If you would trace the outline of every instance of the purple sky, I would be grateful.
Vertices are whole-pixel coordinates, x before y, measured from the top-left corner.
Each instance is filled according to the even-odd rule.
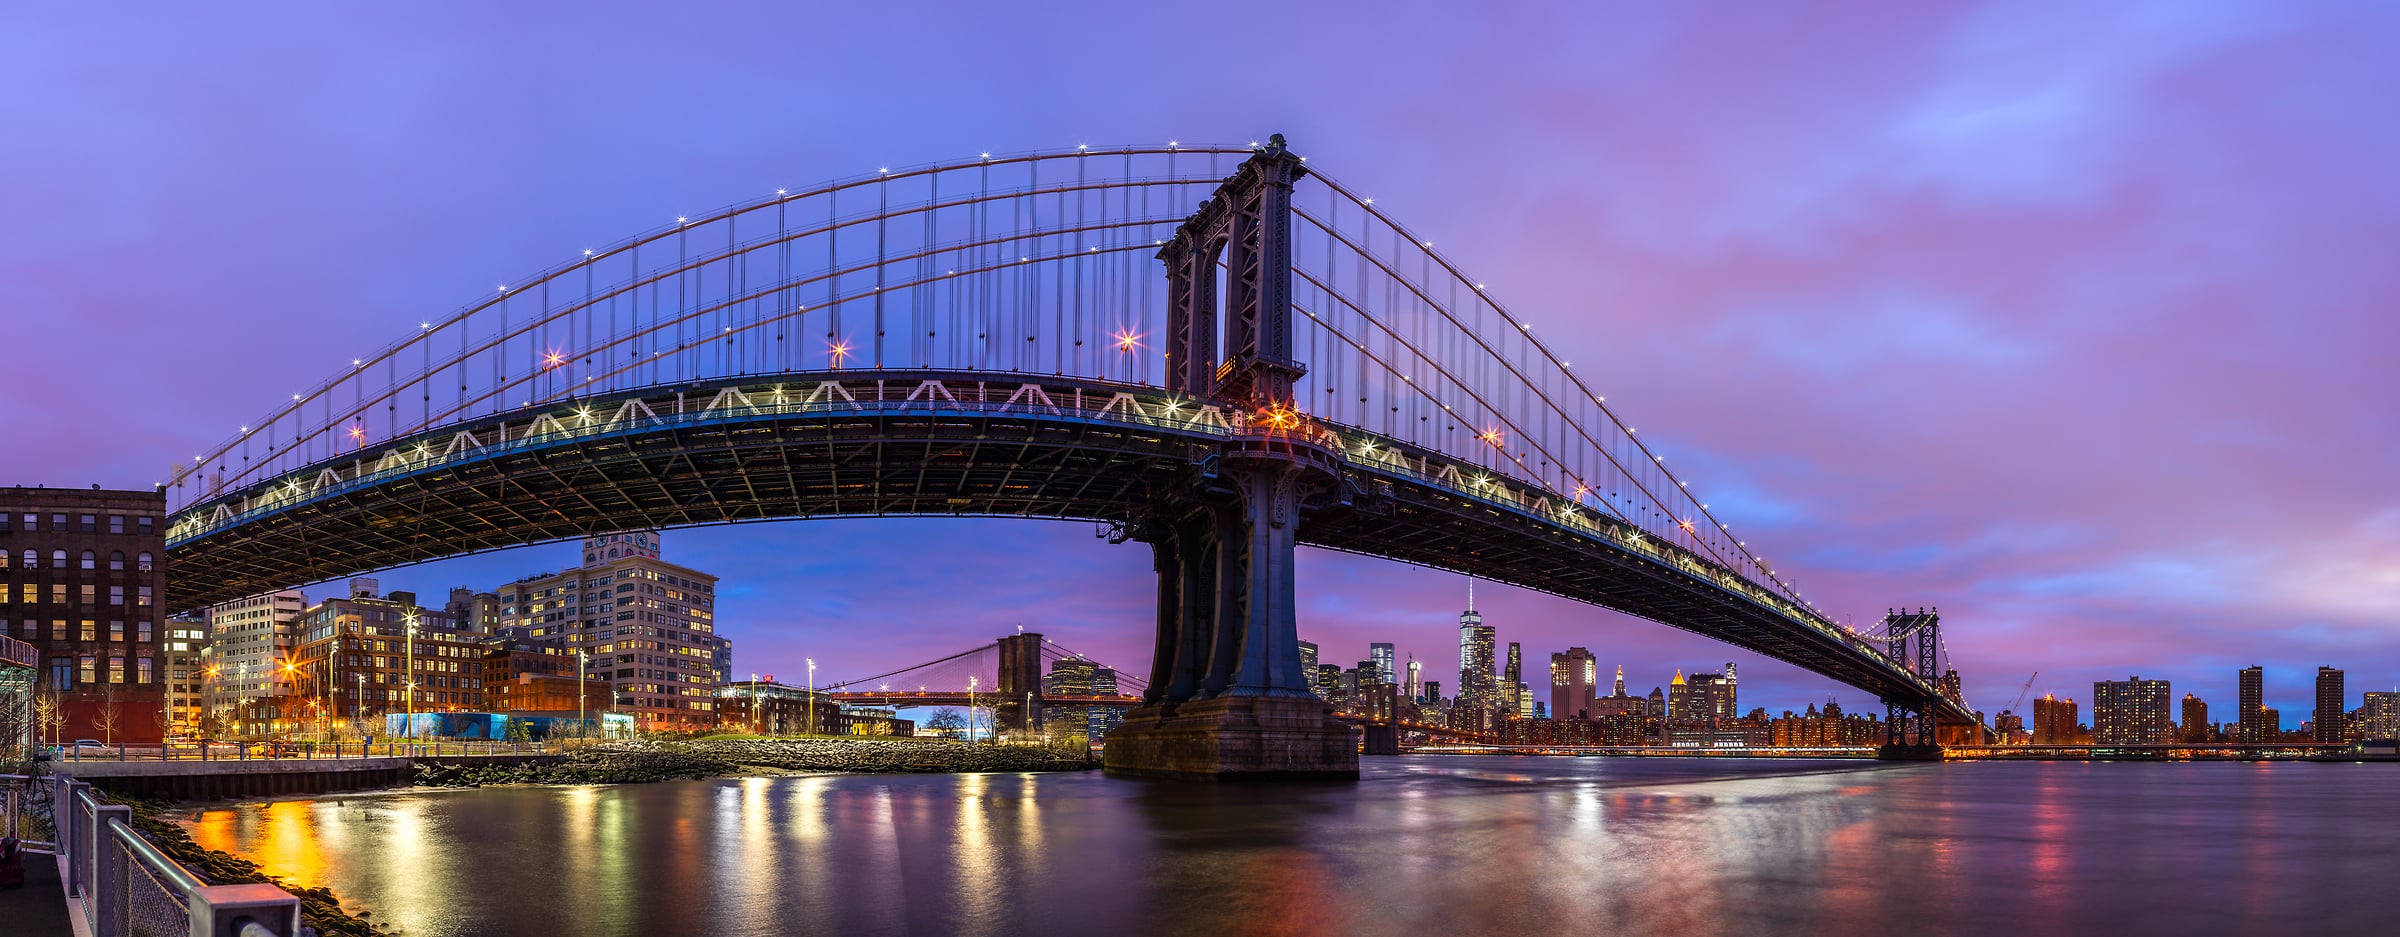
[[[904,12],[878,5],[534,6],[446,5],[430,11],[302,6],[242,20],[199,9],[107,21],[46,7],[0,33],[0,336],[0,483],[142,487],[295,391],[499,283],[684,213],[876,166],[1089,142],[1246,141],[1280,130],[1325,170],[1366,191],[1527,314],[1763,553],[1838,616],[1867,620],[1896,603],[1940,605],[1973,704],[1997,712],[2037,668],[2035,689],[2088,700],[2091,680],[2140,672],[2200,693],[2230,719],[2236,668],[2265,663],[2270,703],[2304,719],[2316,664],[2348,667],[2351,693],[2400,684],[2400,120],[2400,10],[2389,5],[2163,3],[2059,5],[1857,4],[1805,13],[1625,4],[1570,22],[1451,4],[1147,14],[1143,5],[971,5]],[[1148,551],[1096,541],[1084,525],[915,519],[777,524],[671,533],[669,557],[725,577],[720,619],[743,672],[868,674],[1026,626],[1125,667],[1147,670]],[[1676,668],[1743,663],[1746,701],[1780,711],[1838,691],[1827,681],[1657,625],[1493,586],[1479,591],[1488,620],[1535,659],[1583,644],[1645,692]],[[1390,639],[1453,687],[1460,577],[1313,551],[1302,557],[1302,633],[1343,663]],[[569,561],[570,548],[547,546],[384,573],[386,587],[490,586]]]

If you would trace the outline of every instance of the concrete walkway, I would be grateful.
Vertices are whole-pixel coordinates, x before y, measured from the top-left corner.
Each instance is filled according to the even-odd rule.
[[[68,906],[55,857],[47,854],[25,854],[26,882],[22,888],[0,889],[0,930],[12,937],[71,937],[75,932],[70,922]]]

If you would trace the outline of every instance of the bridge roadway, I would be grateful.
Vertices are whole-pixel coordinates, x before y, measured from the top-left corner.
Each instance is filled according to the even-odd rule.
[[[1945,723],[1972,723],[1973,716],[1859,636],[1693,552],[1573,499],[1474,464],[1349,427],[1284,413],[1259,414],[1138,384],[1002,372],[843,369],[662,386],[520,409],[387,442],[197,502],[169,520],[169,605],[187,610],[259,592],[445,557],[622,530],[829,517],[998,516],[1136,524],[1147,506],[1208,482],[1228,447],[1283,448],[1337,464],[1341,489],[1301,517],[1298,543],[1472,574],[1657,621],[1802,667],[1886,699],[1936,700]]]
[[[1007,701],[1009,697],[993,692],[971,694],[963,691],[868,692],[837,692],[826,693],[831,700],[847,705],[884,708],[944,707],[987,706]],[[1134,708],[1142,703],[1140,696],[1089,696],[1043,695],[1038,698],[1041,706]]]

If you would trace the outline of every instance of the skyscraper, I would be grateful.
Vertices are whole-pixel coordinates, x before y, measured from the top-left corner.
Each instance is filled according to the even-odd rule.
[[[1315,643],[1303,640],[1297,642],[1301,663],[1301,673],[1308,683],[1312,691],[1322,695],[1316,675],[1319,661],[1319,649]]]
[[[2239,741],[2249,743],[2272,741],[2280,730],[2279,726],[2268,727],[2264,723],[2263,696],[2263,668],[2255,665],[2240,671],[2237,721]]]
[[[2209,721],[2207,703],[2195,695],[2187,693],[2181,703],[2181,715],[2182,719],[2181,734],[2182,740],[2186,742],[2209,742],[2214,731]]]
[[[2314,719],[2314,738],[2320,742],[2340,743],[2349,741],[2344,670],[2321,665],[2317,670]]]
[[[1519,712],[1527,708],[1526,704],[1522,671],[1522,659],[1520,642],[1508,642],[1507,648],[1505,668],[1502,680],[1502,687],[1505,694],[1505,708],[1512,713]]]
[[[1462,707],[1490,707],[1498,702],[1495,689],[1494,630],[1484,624],[1474,605],[1473,582],[1469,579],[1467,608],[1459,617],[1460,639],[1460,656],[1458,700]]]
[[[1549,714],[1554,719],[1589,719],[1594,717],[1597,670],[1596,658],[1584,647],[1571,647],[1565,652],[1552,654],[1550,667],[1551,687]]]
[[[1395,663],[1395,650],[1393,644],[1386,642],[1375,642],[1370,644],[1370,659],[1381,683],[1394,684],[1398,683]]]
[[[1422,663],[1412,659],[1406,663],[1406,682],[1404,688],[1405,695],[1411,700],[1422,700],[1424,696],[1424,683],[1422,677]]]
[[[2145,680],[2133,675],[2124,681],[2101,681],[2094,683],[2093,737],[2097,744],[2136,745],[2163,744],[2173,740],[2169,703],[2171,691],[2168,680]]]

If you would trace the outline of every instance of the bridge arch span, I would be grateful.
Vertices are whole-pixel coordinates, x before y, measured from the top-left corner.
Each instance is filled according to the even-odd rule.
[[[510,285],[350,365],[176,470],[170,497],[171,600],[182,606],[453,554],[607,531],[797,517],[968,514],[1099,520],[1154,547],[1162,574],[1160,640],[1149,700],[1166,717],[1181,703],[1255,697],[1211,720],[1307,723],[1292,631],[1290,550],[1303,543],[1473,573],[1665,622],[1818,671],[1920,712],[1964,715],[1915,664],[1830,621],[1748,547],[1523,319],[1365,196],[1326,177],[1276,138],[1264,146],[1086,148],[877,172],[687,218]]]

